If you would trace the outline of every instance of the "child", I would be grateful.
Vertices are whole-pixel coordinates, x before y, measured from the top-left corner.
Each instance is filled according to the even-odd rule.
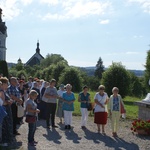
[[[31,115],[29,116],[37,117],[37,113],[41,112],[39,111],[41,110],[37,109],[37,104],[33,101],[37,98],[38,94],[35,90],[31,90],[29,94],[29,98],[26,103],[26,115]],[[31,146],[36,146],[37,142],[34,140],[34,136],[36,128],[36,121],[32,123],[28,123],[29,130],[28,131],[28,144]]]

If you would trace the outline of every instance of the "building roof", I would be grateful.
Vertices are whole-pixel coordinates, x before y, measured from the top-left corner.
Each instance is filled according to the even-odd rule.
[[[41,60],[45,58],[40,54],[39,41],[37,43],[36,53],[26,62],[26,65],[32,66],[36,65],[40,65]]]

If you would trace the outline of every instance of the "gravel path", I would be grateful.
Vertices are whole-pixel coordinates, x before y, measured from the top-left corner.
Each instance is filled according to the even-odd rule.
[[[136,150],[150,150],[150,136],[141,136],[132,134],[131,129],[130,131],[131,121],[127,120],[123,121],[120,121],[120,127],[118,135],[120,137],[116,138],[112,138],[111,133],[110,121],[108,118],[108,123],[106,126],[106,135],[104,135],[97,133],[96,126],[93,122],[93,117],[89,117],[88,125],[87,126],[88,130],[82,130],[80,126],[80,117],[77,117],[73,116],[72,129],[70,130],[64,130],[64,125],[57,123],[59,124],[57,124],[59,128],[47,129],[45,127],[45,121],[41,120],[37,122],[37,129],[35,134],[35,138],[38,143],[35,147],[28,146],[27,142],[27,138],[28,128],[27,123],[24,123],[24,124],[20,126],[19,131],[21,135],[16,137],[16,142],[11,149],[16,150],[16,149],[23,150],[76,150],[82,150],[80,149],[87,150]],[[56,123],[60,121],[56,118]]]

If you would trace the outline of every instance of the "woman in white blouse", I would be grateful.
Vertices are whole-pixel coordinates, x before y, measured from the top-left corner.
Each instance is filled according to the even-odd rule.
[[[95,103],[96,103],[94,111],[94,123],[96,123],[98,128],[98,132],[100,132],[100,125],[102,125],[102,133],[105,134],[105,130],[104,128],[107,122],[107,115],[108,117],[107,109],[107,105],[106,105],[108,102],[108,97],[107,93],[104,92],[105,88],[105,86],[104,85],[100,85],[98,88],[99,92],[96,93],[94,99]]]

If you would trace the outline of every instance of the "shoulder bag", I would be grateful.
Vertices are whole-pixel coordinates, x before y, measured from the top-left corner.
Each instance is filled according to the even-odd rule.
[[[26,117],[25,122],[29,123],[33,123],[36,122],[37,117],[35,116],[30,115],[26,115]]]

